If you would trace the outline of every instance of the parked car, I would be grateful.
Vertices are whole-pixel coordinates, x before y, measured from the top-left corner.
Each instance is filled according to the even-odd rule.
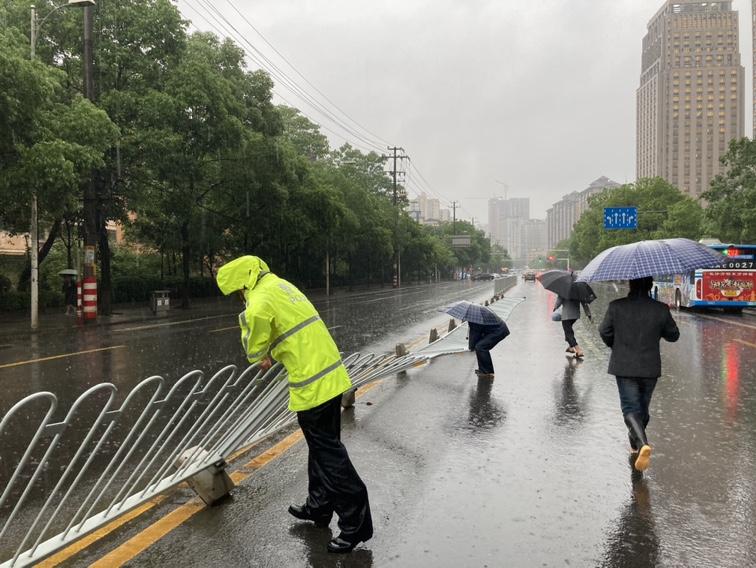
[[[491,280],[495,279],[493,274],[485,273],[480,273],[473,276],[472,275],[472,279],[473,281],[486,280]]]
[[[522,273],[522,276],[523,280],[528,281],[535,281],[536,277],[536,272],[533,270],[527,270]]]

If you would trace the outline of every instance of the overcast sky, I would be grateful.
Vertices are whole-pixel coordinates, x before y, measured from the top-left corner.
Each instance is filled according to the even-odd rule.
[[[635,179],[635,92],[639,84],[641,45],[648,21],[664,2],[660,0],[328,0],[231,0],[235,6],[308,80],[351,118],[384,142],[403,147],[434,191],[446,202],[461,200],[460,217],[487,221],[487,198],[504,192],[496,180],[507,183],[509,197],[531,197],[531,217],[544,218],[546,209],[565,194],[583,188],[603,174],[621,183]],[[254,45],[314,96],[321,97],[271,50],[226,0],[217,0],[213,5]],[[277,81],[276,92],[319,123],[341,134],[326,133],[336,147],[346,138],[356,145],[367,146],[304,102]],[[733,0],[741,22],[741,61],[746,69],[746,101],[751,93],[750,8],[749,0]],[[220,24],[208,17],[203,0],[178,0],[182,13],[199,29],[219,32]],[[410,172],[410,198],[424,185],[417,174]],[[746,135],[751,132],[750,104],[746,103]]]

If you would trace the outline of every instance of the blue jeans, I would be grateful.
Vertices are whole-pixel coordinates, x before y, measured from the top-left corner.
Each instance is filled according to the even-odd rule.
[[[649,407],[654,390],[657,382],[657,378],[644,378],[622,377],[617,376],[616,379],[622,412],[627,424],[627,415],[635,415],[641,423],[644,431],[650,421]],[[637,449],[638,441],[638,437],[628,423],[629,435],[631,446]]]

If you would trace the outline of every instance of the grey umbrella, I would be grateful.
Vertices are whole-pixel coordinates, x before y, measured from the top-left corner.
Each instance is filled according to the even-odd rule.
[[[503,322],[500,317],[488,308],[468,301],[460,301],[440,310],[460,320],[483,325],[497,325]]]

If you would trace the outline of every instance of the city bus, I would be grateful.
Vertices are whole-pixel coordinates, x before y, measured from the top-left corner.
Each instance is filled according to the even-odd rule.
[[[656,277],[652,291],[654,298],[678,309],[682,307],[701,308],[718,308],[737,313],[744,308],[756,308],[756,244],[710,244],[709,247],[722,253],[723,263],[722,267],[711,269],[700,269],[685,275],[673,275]]]

